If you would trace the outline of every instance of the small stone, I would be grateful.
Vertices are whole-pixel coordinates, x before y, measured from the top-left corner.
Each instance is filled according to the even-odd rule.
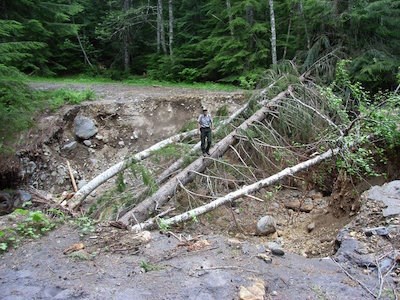
[[[295,211],[307,212],[307,213],[312,211],[313,207],[312,200],[309,198],[303,201],[297,200],[299,199],[290,200],[285,202],[284,206],[289,209],[293,209]]]
[[[240,286],[239,295],[239,299],[242,300],[260,300],[264,299],[265,295],[265,285],[262,279],[256,279],[255,283],[252,286],[248,287]]]
[[[285,252],[281,249],[277,248],[273,248],[272,250],[271,248],[271,253],[278,256],[284,256]]]
[[[75,141],[73,141],[69,143],[62,146],[61,149],[61,150],[66,151],[71,151],[75,149],[77,147],[78,143]]]
[[[84,140],[83,143],[85,146],[90,147],[92,144],[93,143],[89,140]]]
[[[266,254],[262,253],[258,253],[260,254],[257,254],[257,257],[261,259],[265,262],[268,263],[272,263],[272,258]]]
[[[119,141],[118,144],[119,146],[123,147],[125,145],[124,141]]]
[[[278,294],[278,292],[276,291],[272,291],[271,294],[273,296],[277,296]]]
[[[308,232],[310,232],[314,230],[315,228],[315,222],[311,222],[313,223],[308,224],[307,229]]]

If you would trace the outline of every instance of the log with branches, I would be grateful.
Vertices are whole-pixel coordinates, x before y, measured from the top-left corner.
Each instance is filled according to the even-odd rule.
[[[157,143],[150,147],[114,165],[102,173],[97,176],[75,193],[75,194],[70,200],[62,202],[62,206],[68,207],[70,209],[74,209],[80,205],[89,194],[102,184],[120,172],[124,170],[129,167],[132,163],[140,161],[152,155],[156,151],[166,146],[197,134],[197,129],[191,131],[182,133],[175,135]]]
[[[127,168],[133,163],[143,160],[151,156],[154,152],[163,148],[173,143],[175,143],[190,137],[196,136],[199,130],[195,129],[188,132],[178,134],[161,141],[142,151],[130,157],[126,158],[122,161],[112,166],[97,176],[76,192],[72,198],[67,201],[62,201],[62,206],[66,207],[72,210],[80,206],[87,196],[101,185],[113,177]],[[157,179],[157,184],[161,184],[167,180],[169,176],[181,168],[184,162],[184,158],[181,158],[164,171]],[[248,107],[248,103],[247,103],[231,114],[229,118],[221,122],[217,128],[217,130],[223,126],[230,123],[242,113]],[[264,97],[265,93],[277,83],[274,81],[260,92],[260,96]],[[190,150],[190,154],[195,153],[200,147],[200,143],[198,143]],[[259,104],[265,103],[265,100]]]
[[[268,104],[260,109],[233,131],[215,145],[211,150],[212,153],[210,158],[206,157],[207,158],[200,157],[168,181],[162,186],[151,196],[140,203],[120,218],[120,222],[128,225],[132,222],[142,222],[148,218],[158,207],[160,207],[169,201],[180,185],[185,185],[193,181],[197,173],[201,173],[211,164],[213,160],[223,155],[236,140],[236,135],[242,131],[247,130],[254,122],[261,122],[278,103],[287,96],[292,87],[289,87],[286,91],[282,92],[268,102]]]
[[[193,219],[195,217],[211,211],[224,204],[255,192],[261,189],[269,186],[285,178],[286,177],[307,169],[314,166],[331,157],[336,155],[340,152],[341,148],[335,148],[327,151],[320,155],[291,167],[289,167],[267,178],[261,180],[230,193],[207,204],[191,210],[171,218],[162,220],[162,224],[165,226],[169,226],[181,222]],[[158,217],[156,217],[146,220],[148,221],[130,227],[130,229],[137,232],[138,231],[154,228],[160,222]]]

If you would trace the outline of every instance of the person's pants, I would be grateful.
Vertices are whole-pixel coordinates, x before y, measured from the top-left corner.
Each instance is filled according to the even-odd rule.
[[[212,140],[211,135],[211,128],[202,128],[200,129],[201,133],[201,149],[203,153],[208,153],[210,149]]]

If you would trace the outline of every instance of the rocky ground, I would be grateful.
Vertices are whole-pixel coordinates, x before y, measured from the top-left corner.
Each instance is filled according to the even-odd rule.
[[[41,238],[24,242],[20,247],[1,254],[0,279],[1,299],[376,299],[398,299],[400,291],[400,216],[400,181],[395,181],[386,185],[374,187],[357,200],[356,208],[337,213],[344,201],[335,202],[335,195],[326,196],[314,190],[301,190],[283,186],[262,191],[256,196],[264,202],[253,199],[240,199],[232,206],[224,206],[202,217],[164,232],[152,231],[137,235],[111,226],[107,223],[98,223],[94,230],[83,234],[83,229],[68,222]],[[117,85],[97,85],[89,87],[96,91],[98,100],[76,107],[67,107],[40,120],[38,130],[31,132],[25,149],[21,149],[21,154],[25,159],[25,169],[33,187],[43,191],[42,197],[55,198],[72,188],[67,169],[66,158],[70,162],[76,177],[81,184],[130,153],[141,150],[174,133],[196,116],[201,106],[213,103],[212,113],[227,103],[231,112],[245,100],[242,93],[218,93],[158,88],[135,88]],[[92,137],[75,138],[74,121],[79,114],[93,121],[97,131]],[[264,215],[272,216],[276,221],[276,233],[266,236],[256,235],[256,222]],[[0,218],[0,229],[14,224],[16,220],[7,215]],[[92,201],[108,188],[104,188],[91,195]],[[33,140],[38,145],[36,154],[32,152]],[[71,88],[89,88],[82,85],[75,85]],[[50,88],[38,84],[35,88]]]

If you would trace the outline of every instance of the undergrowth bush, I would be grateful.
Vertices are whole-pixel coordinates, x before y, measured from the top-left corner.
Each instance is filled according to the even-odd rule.
[[[49,91],[36,91],[30,88],[24,81],[24,77],[15,75],[15,79],[1,73],[1,66],[0,69],[0,154],[9,149],[9,145],[16,137],[18,133],[33,126],[33,122],[35,115],[46,109],[55,110],[66,104],[78,104],[84,101],[94,99],[94,92],[90,90],[78,91],[66,89],[62,89]]]
[[[0,230],[0,253],[6,251],[11,247],[16,246],[25,238],[38,238],[44,234],[51,230],[56,226],[56,222],[43,212],[38,210],[32,211],[23,208],[19,208],[7,217],[12,220],[15,219],[15,226],[6,228]]]

